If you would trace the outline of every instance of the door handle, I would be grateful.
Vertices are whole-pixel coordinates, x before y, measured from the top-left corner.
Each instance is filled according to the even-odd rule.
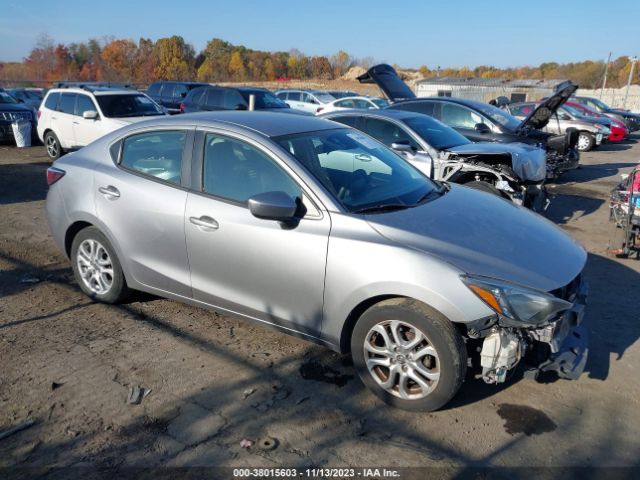
[[[74,126],[75,125],[79,125],[80,123],[76,121],[73,121]]]
[[[120,197],[120,193],[118,189],[115,187],[110,185],[106,187],[100,187],[98,188],[99,192],[107,196],[118,198]]]
[[[53,116],[50,118],[53,120],[57,120],[57,117]]]
[[[219,226],[218,222],[214,219],[210,217],[206,216],[199,217],[190,217],[189,219],[191,223],[203,229],[208,230],[218,230]]]

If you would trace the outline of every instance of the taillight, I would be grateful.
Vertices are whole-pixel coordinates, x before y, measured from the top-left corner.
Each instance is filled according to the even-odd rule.
[[[47,182],[49,186],[53,185],[55,183],[63,177],[66,173],[64,170],[54,167],[49,167],[47,170]]]
[[[180,112],[183,113],[184,113],[184,103],[180,103],[179,108],[180,108]]]
[[[318,107],[316,111],[316,113],[320,113],[324,108],[325,107]]]
[[[40,119],[41,115],[42,112],[39,110],[37,112],[37,118]]]

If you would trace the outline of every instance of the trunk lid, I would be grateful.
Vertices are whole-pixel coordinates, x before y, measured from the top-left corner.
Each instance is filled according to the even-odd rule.
[[[393,67],[386,64],[380,64],[372,67],[365,73],[356,78],[360,83],[367,84],[375,83],[392,103],[393,102],[416,98],[416,96],[409,86],[402,80]]]

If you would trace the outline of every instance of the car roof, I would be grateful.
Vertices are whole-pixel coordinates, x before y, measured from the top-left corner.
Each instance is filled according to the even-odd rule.
[[[478,109],[479,107],[483,107],[488,104],[475,100],[468,99],[457,97],[442,97],[438,96],[436,97],[421,97],[395,102],[395,104],[399,104],[418,103],[424,101],[442,101],[450,103],[454,103],[469,106],[469,107]]]
[[[425,115],[420,113],[404,110],[395,110],[381,109],[375,110],[353,109],[346,110],[342,110],[330,112],[320,115],[320,117],[329,117],[345,115],[352,115],[374,117],[387,118],[402,121],[411,118],[419,117]]]
[[[122,94],[142,94],[138,90],[126,89],[119,89],[104,87],[97,87],[88,89],[72,87],[70,88],[53,88],[48,91],[48,93],[75,93],[90,94],[99,95]]]
[[[312,116],[304,116],[279,112],[257,111],[210,111],[184,114],[151,119],[133,124],[137,126],[148,126],[193,125],[201,127],[210,127],[233,126],[239,130],[248,129],[267,137],[277,137],[283,135],[289,135],[314,131],[345,128],[327,120]]]

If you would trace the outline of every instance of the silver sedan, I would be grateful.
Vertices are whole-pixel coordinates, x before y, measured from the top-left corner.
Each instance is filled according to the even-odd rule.
[[[70,259],[79,288],[96,301],[116,303],[136,289],[206,308],[237,314],[351,355],[361,379],[382,400],[405,409],[434,410],[446,404],[459,390],[470,364],[488,383],[504,382],[507,372],[525,361],[530,371],[551,370],[566,378],[576,378],[585,366],[587,348],[582,321],[586,291],[581,274],[587,254],[570,236],[546,220],[499,197],[460,186],[432,181],[372,137],[328,120],[264,112],[220,112],[159,118],[127,126],[57,160],[47,172],[49,187],[46,207],[54,240]]]

